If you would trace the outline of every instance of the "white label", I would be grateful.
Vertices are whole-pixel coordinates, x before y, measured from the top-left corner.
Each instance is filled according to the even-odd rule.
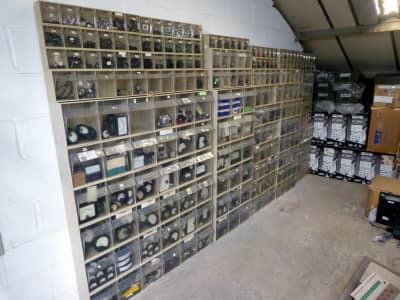
[[[393,103],[393,99],[395,99],[391,96],[374,96],[374,102],[380,103],[384,103],[389,104]]]
[[[119,135],[124,135],[128,134],[128,129],[127,118],[125,117],[119,117],[118,120],[118,131]]]
[[[101,168],[100,169],[100,165],[96,164],[98,165],[96,165],[85,167],[85,172],[88,176],[89,175],[100,172]]]
[[[117,53],[120,55],[120,56],[125,58],[126,56],[126,52],[125,51],[121,51]]]
[[[151,57],[152,55],[152,53],[145,53],[146,58],[147,57]]]
[[[168,135],[173,133],[173,129],[167,129],[165,130],[161,130],[159,133],[160,136]]]
[[[351,128],[350,136],[349,140],[360,144],[364,144],[365,142],[366,137],[366,133],[363,129],[363,126],[361,125],[352,125]]]
[[[78,153],[78,158],[80,162],[83,162],[91,160],[98,158],[97,152],[94,150],[90,150],[92,151],[89,151]]]

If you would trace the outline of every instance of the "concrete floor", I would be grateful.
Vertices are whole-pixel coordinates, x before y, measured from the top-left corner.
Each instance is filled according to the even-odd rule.
[[[170,300],[259,299],[273,300],[302,299],[312,300],[337,299],[363,256],[368,256],[396,271],[400,271],[400,250],[396,249],[395,241],[390,241],[384,245],[374,243],[370,240],[382,231],[370,226],[363,215],[367,197],[367,186],[337,181],[310,175],[305,178],[293,189],[254,215],[246,222],[233,231],[199,253],[139,294],[135,299]]]

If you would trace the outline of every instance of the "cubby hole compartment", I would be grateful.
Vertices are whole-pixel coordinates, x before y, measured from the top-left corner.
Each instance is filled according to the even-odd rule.
[[[100,184],[76,191],[75,194],[77,213],[78,219],[80,224],[84,224],[92,221],[93,222],[103,217],[109,213],[109,208],[107,199],[108,193],[107,189],[104,184]]]
[[[139,240],[136,239],[135,241],[128,244],[128,245],[117,248],[114,252],[115,257],[116,261],[116,268],[118,274],[126,274],[131,271],[134,267],[139,265],[140,261],[140,245]],[[122,288],[120,292],[125,291],[125,288]],[[120,285],[122,281],[120,279],[119,283]],[[138,213],[135,211],[133,212],[136,214]],[[122,280],[125,280],[126,276],[125,278]]]
[[[120,50],[127,50],[128,48],[128,35],[124,33],[115,33],[114,36],[115,49]]]
[[[253,85],[253,75],[252,71],[239,71],[240,75],[239,75],[242,79],[243,77],[244,82],[244,86],[249,86]]]
[[[176,219],[178,217],[180,210],[180,203],[181,197],[179,193],[172,192],[160,197],[160,201],[161,221],[165,222],[172,219]]]
[[[208,203],[198,207],[197,212],[197,226],[200,227],[204,226],[210,222],[212,218],[212,204],[210,203]]]
[[[232,210],[240,206],[241,200],[241,191],[240,187],[239,188],[235,188],[232,192],[231,190],[229,197],[230,199],[230,203],[229,207],[231,211]]]
[[[224,73],[220,72],[214,72],[214,74],[212,80],[212,84],[213,88],[218,89],[223,87],[223,79],[222,74]]]
[[[194,103],[195,109],[195,117],[196,121],[198,121],[207,120],[211,118],[212,106],[212,97],[213,96],[205,94],[207,95],[199,96],[195,96],[194,99],[195,105]]]
[[[253,112],[256,104],[256,90],[252,89],[253,90],[246,90],[244,94],[243,105],[243,112],[244,114]]]
[[[242,146],[240,142],[232,145],[230,149],[231,150],[230,157],[230,165],[236,165],[242,161]]]
[[[141,258],[142,262],[147,261],[148,259],[153,257],[161,252],[161,232],[154,229],[155,230],[147,234],[140,239],[141,249]],[[146,221],[141,218],[148,216],[147,215],[143,215],[139,213],[140,220],[144,222]]]
[[[128,35],[128,49],[132,51],[141,51],[142,49],[142,45],[141,36],[137,35]]]
[[[81,31],[78,29],[65,29],[64,31],[65,45],[66,47],[73,48],[81,48],[82,46],[82,40]]]
[[[126,20],[126,27],[128,31],[133,32],[139,32],[140,30],[140,16],[132,15],[129,14],[125,16]]]
[[[157,52],[165,52],[165,42],[163,38],[155,38],[154,41],[154,50],[152,51]]]
[[[142,69],[143,67],[142,59],[142,55],[139,53],[129,53],[129,57],[130,67],[132,69]]]
[[[102,136],[103,140],[112,138],[125,136],[129,134],[129,129],[130,127],[128,113],[128,105],[126,100],[119,100],[117,101],[107,102],[103,102],[99,103],[99,111],[101,116],[102,132]]]
[[[231,82],[232,75],[230,71],[225,71],[221,72],[221,79],[222,77],[221,83],[221,87],[224,88],[231,88],[232,80]]]
[[[99,52],[91,51],[85,51],[84,53],[84,57],[85,65],[86,69],[99,69],[101,65],[101,61]]]
[[[165,52],[170,53],[174,53],[175,51],[175,41],[172,39],[166,39],[165,42]]]
[[[241,194],[241,202],[242,204],[248,202],[250,199],[251,201],[251,196],[253,188],[253,183],[251,182],[249,183],[247,183],[241,186],[240,192]]]
[[[57,101],[72,100],[77,99],[77,90],[76,85],[77,85],[75,73],[69,72],[58,72],[53,74],[54,83],[55,91],[55,96]]]
[[[231,128],[230,129],[230,140],[233,141],[234,141],[241,138],[242,136],[242,126],[241,119],[235,119],[237,120],[232,120],[230,123]]]
[[[102,66],[103,69],[116,69],[116,54],[113,52],[101,52]]]
[[[140,269],[138,270],[129,274],[129,275],[125,276],[118,281],[118,285],[119,297],[118,299],[128,299],[140,293],[143,288],[143,277],[142,270]],[[104,297],[106,298],[101,298],[95,300],[113,299],[112,297],[110,298]],[[139,249],[134,252],[140,253]]]
[[[222,59],[222,68],[230,68],[234,66],[231,66],[231,56],[230,52],[226,51],[222,51],[221,53]]]
[[[252,58],[251,54],[247,53],[240,53],[238,54],[239,60],[239,67],[242,68],[251,68],[252,64]]]
[[[175,41],[175,53],[184,53],[185,51],[185,40],[177,39]]]
[[[212,67],[217,69],[222,68],[223,64],[223,56],[221,51],[217,50],[213,50],[213,63]]]
[[[183,245],[188,241],[190,236],[190,241],[192,241],[191,246],[190,246],[194,252],[196,250],[196,246],[194,236],[192,235],[195,231],[197,227],[196,220],[196,211],[193,211],[185,215],[180,218],[181,226],[180,230],[181,234],[181,238],[186,238],[185,242],[182,244],[182,248],[184,249]],[[195,253],[191,254],[186,254],[187,258],[188,258]],[[182,252],[185,253],[185,251]]]
[[[197,246],[195,236],[192,234],[191,234],[183,241],[182,246],[182,262],[186,261],[188,259],[197,253]]]
[[[239,224],[240,223],[239,218],[239,211],[237,210],[233,212],[231,212],[228,216],[228,221],[229,231],[231,231],[236,228]]]
[[[108,220],[84,229],[81,232],[82,245],[85,259],[89,259],[109,249],[112,245],[111,222]]]
[[[108,98],[115,97],[117,89],[116,88],[116,76],[115,72],[99,72],[97,73],[98,93],[99,97],[104,98]]]
[[[129,139],[121,141],[105,143],[103,146],[103,150],[105,155],[105,169],[107,177],[111,177],[122,174],[127,172],[131,170],[132,152],[133,148]]]
[[[140,31],[145,34],[152,34],[153,30],[152,20],[150,18],[140,17]]]
[[[227,122],[219,122],[218,125],[218,143],[225,143],[230,141],[231,129],[231,122],[229,121],[225,121]]]
[[[200,42],[198,41],[194,41],[193,44],[193,52],[196,54],[201,54],[202,52],[202,46]]]
[[[231,208],[230,206],[231,202],[231,199],[230,194],[227,194],[227,195],[220,197],[217,200],[217,217],[220,217],[227,214]]]
[[[242,181],[241,182],[242,174],[242,166],[238,166],[233,168],[230,170],[230,188],[232,188],[238,186]]]
[[[157,195],[159,190],[159,174],[158,169],[154,168],[149,171],[145,171],[140,173],[135,173],[136,190],[135,194],[136,198],[136,202],[140,202],[144,201],[146,209],[150,206],[150,208],[154,210],[157,214],[157,220],[156,224],[149,224],[152,222],[145,222],[141,216],[142,227],[141,231],[149,229],[149,228],[157,225],[160,219],[158,215],[159,211],[158,202],[155,202],[155,199],[151,200],[150,205],[146,200]],[[146,205],[149,204],[149,206]]]
[[[186,156],[185,158],[181,158],[179,161],[179,165],[180,169],[179,174],[179,184],[184,184],[189,182],[195,179],[195,166],[196,162],[195,158],[194,158],[190,156]],[[178,147],[180,146],[178,140]],[[195,196],[194,194],[194,198],[195,200]],[[182,206],[181,209],[182,211]]]
[[[204,204],[205,203],[209,203],[213,194],[213,180],[210,178],[207,179],[197,184],[197,205],[199,206]]]
[[[251,204],[250,202],[245,205],[244,205],[239,209],[239,213],[240,223],[242,223],[246,221],[250,216],[251,215],[252,203]]]
[[[131,210],[131,209],[122,213],[115,215],[111,218],[111,222],[113,237],[113,243],[114,247],[117,247],[138,235],[138,217],[136,209]]]
[[[60,5],[53,3],[48,3],[42,2],[40,5],[41,15],[43,22],[46,23],[59,24],[60,22]]]
[[[218,112],[218,117],[221,118],[227,117],[231,115],[232,113],[232,93],[222,93],[218,95],[218,104],[217,108]]]
[[[116,65],[118,69],[129,69],[130,67],[130,59],[129,54],[125,51],[118,51],[116,54]]]
[[[279,141],[275,141],[270,143],[255,146],[254,156],[255,162],[263,161],[267,159],[270,160],[274,159],[278,156],[279,146]]]
[[[133,139],[133,149],[134,147],[133,156],[133,169],[139,169],[153,165],[156,163],[157,151],[157,147],[158,141],[152,133],[148,135],[144,135]]]
[[[83,48],[90,49],[98,49],[99,47],[98,38],[98,34],[96,31],[90,30],[82,30],[82,38]]]
[[[176,69],[184,69],[185,67],[185,56],[180,55],[176,55],[175,58],[175,65]]]
[[[112,12],[110,11],[106,11],[96,10],[96,14],[97,20],[96,24],[99,29],[111,30],[113,29]]]
[[[176,124],[179,125],[189,124],[194,122],[195,118],[194,112],[193,99],[189,96],[191,95],[177,95],[176,98],[177,107],[176,110]]]
[[[245,115],[247,116],[243,116],[241,120],[241,135],[244,137],[248,137],[249,135],[253,135],[254,131],[254,116],[252,115]]]
[[[195,69],[199,69],[203,68],[203,61],[201,56],[193,56],[192,58],[194,63],[194,67]]]
[[[159,279],[162,275],[162,256],[153,259],[149,262],[144,265],[143,268],[143,288],[146,288],[151,284]]]
[[[142,51],[148,52],[152,52],[154,48],[154,45],[153,38],[149,37],[142,37]]]
[[[60,49],[61,50],[47,50],[47,54],[49,69],[63,69],[67,68],[67,64],[66,53],[64,50]]]
[[[76,145],[97,141],[100,137],[99,124],[97,116],[98,111],[98,107],[96,103],[77,103],[63,106],[63,111],[64,125],[66,130],[67,142],[68,145]]]
[[[200,178],[208,174],[212,171],[212,162],[213,154],[210,152],[208,152],[197,156],[197,159],[198,163],[196,164],[196,168],[195,172],[196,174],[196,178]]]
[[[206,125],[204,126],[200,126],[196,127],[196,133],[197,131],[196,138],[196,150],[199,151],[207,148],[210,147],[210,146],[212,142],[212,126],[210,125]]]
[[[65,43],[64,42],[64,33],[62,29],[49,26],[45,26],[44,29],[44,33],[45,43],[47,47],[64,47]]]
[[[177,245],[163,254],[163,268],[164,274],[168,273],[180,265],[181,261],[181,245]]]
[[[162,92],[161,83],[160,73],[158,72],[149,72],[145,75],[147,75],[148,81],[148,93],[153,94],[160,93]]]
[[[213,230],[211,226],[209,227],[208,227],[199,232],[196,236],[197,244],[197,251],[200,251],[212,243],[213,239]]]
[[[176,103],[172,97],[170,96],[160,96],[162,97],[157,97],[155,100],[155,126],[157,129],[170,128],[176,124],[175,119],[176,121]]]
[[[175,69],[176,65],[175,66],[176,62],[176,57],[172,55],[169,55],[165,56],[165,68],[168,69]]]
[[[132,176],[127,176],[122,178],[113,180],[108,182],[107,187],[109,194],[109,207],[111,212],[113,213],[121,211],[129,207],[132,207],[135,203],[135,194],[134,196],[135,188],[135,182]]]
[[[185,56],[181,58],[184,60],[184,68],[188,69],[192,69],[195,68],[195,58],[192,56]]]
[[[217,193],[218,195],[222,193],[227,192],[229,189],[229,183],[230,171],[226,171],[219,174],[218,173],[217,182]]]
[[[112,14],[113,30],[124,31],[125,31],[127,27],[126,24],[126,20],[124,14],[119,12],[113,12]]]
[[[114,36],[112,33],[104,32],[100,32],[98,33],[99,39],[99,45],[101,49],[107,49],[105,50],[111,49],[109,50],[116,48],[114,47],[115,45]]]
[[[179,136],[178,143],[178,147],[177,149],[178,155],[185,155],[194,151],[195,147],[195,142],[196,128],[186,127],[185,129],[178,131],[178,138]]]
[[[198,71],[197,73],[196,71],[196,86],[197,90],[202,90],[206,89],[206,79],[207,81],[206,73],[202,71]]]
[[[134,92],[132,79],[132,73],[130,72],[117,72],[116,75],[116,92],[117,96],[128,96],[133,95]]]
[[[154,123],[149,121],[155,119],[154,112],[154,102],[152,98],[135,98],[129,100],[130,111],[131,127],[131,134],[137,135],[143,133],[150,132],[154,131]]]
[[[93,72],[81,72],[77,74],[77,90],[78,98],[81,99],[87,99],[94,98],[98,97],[97,84],[96,74]]]
[[[222,170],[228,168],[230,165],[230,159],[231,147],[229,146],[225,146],[227,147],[223,147],[218,150],[217,163],[217,168],[218,170]]]
[[[253,163],[251,162],[247,162],[243,164],[242,169],[242,182],[245,182],[251,179],[252,179],[253,175]]]
[[[285,86],[278,86],[274,89],[276,89],[276,102],[279,103],[285,100],[286,100],[285,97],[286,96],[285,93]]]
[[[177,92],[183,92],[187,90],[187,86],[186,85],[187,81],[186,76],[186,72],[175,72],[175,76],[174,81],[175,79],[174,85],[176,93]]]
[[[232,52],[230,54],[230,62],[229,67],[232,68],[243,68],[241,64],[241,57],[242,53]]]
[[[268,72],[264,71],[255,71],[254,74],[254,80],[255,85],[260,86],[267,84],[267,76]]]
[[[153,61],[153,65],[154,69],[165,69],[166,65],[165,56],[163,55],[153,55],[152,57]]]
[[[133,94],[135,95],[148,94],[149,92],[149,80],[147,76],[147,73],[143,72],[133,72],[132,76],[133,82]]]
[[[220,239],[223,236],[228,232],[228,220],[226,217],[218,220],[217,219],[216,226],[216,239]]]
[[[178,176],[179,167],[178,163],[174,162],[172,163],[167,163],[160,166],[159,169],[160,176],[159,191],[160,193],[164,193],[173,188],[177,186],[179,181]]]
[[[107,285],[116,278],[115,262],[115,258],[112,253],[103,256],[87,264],[86,265],[86,272],[87,280],[89,291],[93,291],[97,289],[104,290],[101,288]],[[106,299],[99,296],[103,296],[108,297],[116,296],[116,286],[111,287],[106,289],[100,293],[96,295],[95,299]],[[102,241],[107,239],[104,237],[100,237],[101,242]]]
[[[68,51],[66,52],[68,67],[70,69],[83,69],[85,65],[85,59],[84,52],[80,51]]]
[[[180,237],[180,222],[179,218],[178,218],[162,226],[161,230],[162,232],[162,243],[163,249],[165,249],[175,244],[179,241]],[[179,260],[178,263],[179,265]]]
[[[80,17],[80,25],[81,27],[94,28],[96,27],[96,19],[97,21],[96,15],[96,11],[93,9],[80,7],[79,15]]]
[[[161,79],[162,91],[164,93],[170,93],[174,92],[174,73],[172,72],[162,72],[160,75]]]
[[[77,7],[61,5],[61,20],[62,24],[72,26],[78,26],[80,22],[79,21],[79,8]]]

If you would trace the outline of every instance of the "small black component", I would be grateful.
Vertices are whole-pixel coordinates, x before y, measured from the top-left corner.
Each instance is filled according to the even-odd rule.
[[[61,35],[57,34],[58,33],[45,32],[45,41],[47,46],[54,47],[62,47],[63,45],[63,41]]]

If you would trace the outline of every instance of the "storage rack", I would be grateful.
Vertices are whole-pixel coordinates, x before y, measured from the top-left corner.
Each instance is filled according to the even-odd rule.
[[[254,121],[255,92],[252,71],[252,56],[250,51],[248,39],[216,35],[204,35],[205,65],[208,70],[208,88],[214,90],[215,99],[214,106],[217,132],[216,137],[216,175],[215,201],[216,235],[217,239],[237,226],[249,216],[251,200],[253,169]]]
[[[60,153],[64,175],[63,187],[69,204],[66,208],[73,234],[81,237],[81,241],[75,237],[76,264],[82,298],[99,299],[115,297],[119,299],[135,294],[206,246],[213,241],[212,197],[213,193],[213,152],[211,147],[214,133],[212,99],[206,89],[207,79],[203,64],[201,26],[122,13],[46,2],[37,2],[37,9],[49,97],[59,149],[66,149],[65,153]]]
[[[305,70],[313,71],[315,57],[297,52],[251,46],[248,39],[214,35],[202,35],[201,25],[169,21],[122,13],[39,1],[36,7],[48,93],[69,227],[80,294],[83,299],[124,299],[137,293],[221,236],[246,220],[249,216],[275,198],[277,189],[282,193],[302,176],[300,165],[307,163],[301,153],[308,149],[304,139],[307,110],[301,110],[303,95],[302,75]],[[225,186],[220,183],[225,178]]]

